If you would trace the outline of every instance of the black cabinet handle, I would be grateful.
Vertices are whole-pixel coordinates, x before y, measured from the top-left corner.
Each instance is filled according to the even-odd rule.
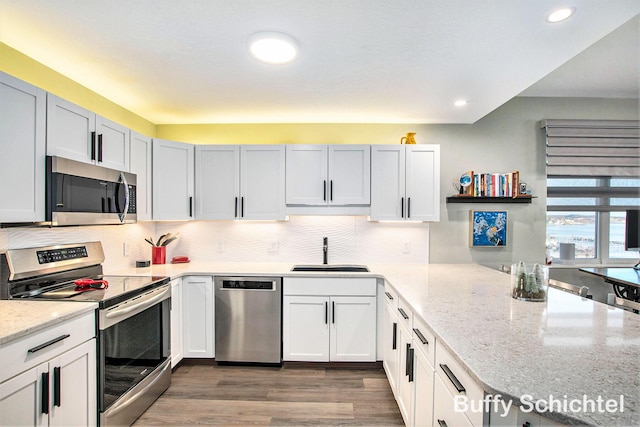
[[[406,344],[405,361],[405,376],[409,376],[410,372],[410,359],[409,361],[411,345],[412,344],[408,343]]]
[[[49,414],[49,374],[50,373],[46,372],[41,374],[41,413],[45,414]]]
[[[463,393],[467,391],[464,387],[453,373],[446,364],[441,364],[438,366],[440,366],[446,375],[459,393]]]
[[[234,212],[234,218],[237,218],[238,216],[238,197],[235,197]]]
[[[422,344],[427,345],[429,344],[428,340],[424,336],[419,329],[415,328],[413,330],[414,332],[418,337]]]
[[[335,301],[332,301],[332,324],[335,324]]]
[[[401,200],[401,218],[404,218],[404,197],[402,197]]]
[[[54,385],[54,397],[53,395],[54,406],[60,407],[61,405],[61,368],[59,367],[55,367],[54,370],[54,375],[53,379]]]
[[[103,160],[103,134],[99,134],[98,137],[98,151],[97,153],[98,157],[98,161],[100,164]]]
[[[411,198],[409,198],[411,197],[407,198],[407,217],[408,219],[411,218],[410,209],[410,202]]]
[[[393,300],[394,299],[392,295],[388,292],[385,291],[385,295],[387,296],[389,300]]]
[[[333,201],[333,180],[330,180],[330,201]]]
[[[96,132],[94,131],[92,132],[91,133],[91,160],[96,160]]]
[[[189,197],[189,217],[193,217],[193,196]]]
[[[445,420],[439,419],[437,421],[440,427],[448,427],[447,422],[446,424]]]
[[[71,336],[69,335],[71,334],[65,334],[60,336],[42,344],[32,348],[27,351],[32,354],[37,352],[47,347],[63,340]]]
[[[414,355],[414,351],[415,351],[411,346],[408,350],[409,356],[408,355],[409,363],[409,372],[408,376],[409,376],[408,380],[409,382],[413,382],[414,378],[414,359],[415,361]]]
[[[244,216],[244,197],[241,197],[241,218],[245,217]]]
[[[392,333],[392,350],[396,350],[397,348],[397,323],[394,322],[393,324]]]
[[[329,302],[325,301],[325,324],[328,324],[328,303]]]
[[[521,427],[531,427],[531,423],[528,421],[527,421],[521,425],[523,426]]]
[[[405,311],[401,308],[398,308],[398,310],[402,316],[405,320],[409,319],[409,317]]]
[[[327,199],[327,195],[326,180],[324,180],[323,183],[323,200],[326,201]]]

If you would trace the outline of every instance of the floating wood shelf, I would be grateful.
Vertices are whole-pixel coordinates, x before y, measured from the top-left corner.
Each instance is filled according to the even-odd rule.
[[[459,195],[454,196],[450,196],[446,198],[446,203],[529,203],[529,205],[532,201],[533,195],[523,195],[515,197],[483,197]]]

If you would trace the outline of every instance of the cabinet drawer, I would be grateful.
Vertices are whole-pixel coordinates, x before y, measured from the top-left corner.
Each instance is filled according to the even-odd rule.
[[[384,291],[384,299],[392,308],[397,309],[398,305],[398,296],[397,291],[390,286],[387,282],[385,282]]]
[[[398,304],[396,312],[398,313],[398,321],[403,324],[404,324],[407,329],[411,332],[413,325],[413,312],[408,304],[402,299],[398,297]]]
[[[463,412],[456,410],[454,398],[451,394],[441,378],[436,374],[434,381],[434,401],[433,422],[433,426],[440,427],[472,427],[474,425]],[[478,427],[483,424],[479,424]]]
[[[323,295],[328,296],[376,296],[376,279],[371,277],[340,278],[332,277],[285,277],[283,280],[283,295],[314,295],[319,296]]]
[[[467,371],[463,367],[441,343],[437,341],[436,346],[435,360],[436,359],[435,367],[438,377],[440,377],[446,388],[452,396],[461,395],[476,403],[482,401],[484,394],[481,388],[475,382]],[[467,411],[466,414],[469,419],[474,425],[479,426],[483,425],[483,413]]]
[[[435,336],[432,332],[420,318],[414,315],[413,322],[413,337],[414,347],[423,353],[430,363],[433,365],[435,361],[435,353],[436,341]]]
[[[3,362],[3,368],[0,372],[0,382],[4,381],[39,364],[47,361],[69,350],[86,341],[95,337],[96,333],[95,313],[93,311],[30,335],[23,337],[0,348],[0,358]]]

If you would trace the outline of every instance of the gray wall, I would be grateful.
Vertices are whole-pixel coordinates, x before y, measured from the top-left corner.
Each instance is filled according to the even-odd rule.
[[[637,120],[640,115],[638,99],[554,98],[516,97],[473,125],[423,125],[419,131],[425,143],[437,143],[441,145],[441,221],[430,225],[430,263],[463,263],[474,262],[491,265],[508,264],[521,260],[533,262],[544,261],[545,253],[546,183],[544,134],[538,123],[544,119],[622,119]],[[467,170],[487,172],[507,172],[519,169],[521,180],[527,183],[536,197],[531,204],[445,204],[445,196],[455,194],[451,182]],[[500,248],[469,248],[469,217],[471,209],[486,210],[508,210],[507,246]]]

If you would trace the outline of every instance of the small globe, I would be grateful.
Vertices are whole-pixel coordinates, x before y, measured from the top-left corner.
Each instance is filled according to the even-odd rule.
[[[469,174],[463,174],[460,178],[460,184],[464,187],[466,187],[470,185],[472,181],[471,176],[470,178]]]

